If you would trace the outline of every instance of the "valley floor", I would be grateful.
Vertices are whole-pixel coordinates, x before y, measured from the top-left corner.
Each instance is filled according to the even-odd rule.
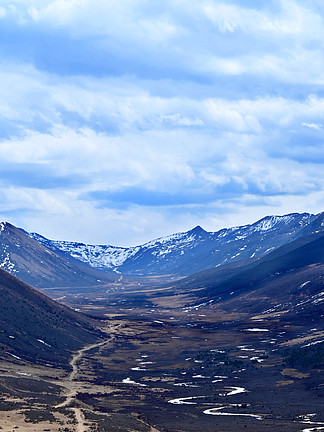
[[[214,311],[209,308],[202,308],[181,314],[155,310],[141,319],[136,319],[131,316],[108,320],[105,330],[107,337],[95,344],[86,346],[74,354],[70,361],[71,371],[67,373],[55,368],[35,367],[16,359],[9,363],[0,363],[0,424],[3,431],[56,432],[233,432],[246,430],[252,432],[280,431],[291,432],[324,430],[324,374],[321,368],[305,370],[290,365],[286,357],[285,350],[300,343],[301,329],[279,316],[272,314],[251,317],[223,315],[217,319]],[[324,338],[324,334],[315,329],[303,336],[302,344],[311,344]]]

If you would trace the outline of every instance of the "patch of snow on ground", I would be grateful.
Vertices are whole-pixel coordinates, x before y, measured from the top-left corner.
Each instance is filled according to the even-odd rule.
[[[21,358],[15,355],[8,352],[6,352],[7,354],[17,359],[21,360]]]
[[[255,357],[251,357],[250,360],[253,361],[257,361],[259,363],[263,362],[265,360],[258,358],[260,357],[253,356]]]
[[[324,430],[324,427],[314,427],[316,428],[311,428],[303,429],[302,432],[317,432],[323,430]],[[318,424],[320,423],[315,423]],[[322,422],[321,424],[323,424]]]
[[[320,343],[323,343],[324,341],[324,340],[319,340],[321,341],[317,341],[306,344],[308,345],[304,345],[300,348],[304,348],[312,345],[316,345]]]
[[[206,397],[204,396],[194,396],[192,397],[179,398],[177,399],[169,400],[168,403],[179,405],[197,405],[197,402],[188,402],[195,399],[200,399]]]
[[[307,281],[303,283],[298,287],[301,288],[302,288],[309,284],[311,281]]]
[[[232,389],[228,394],[227,392],[227,396],[229,396],[242,393],[247,392],[247,390],[245,388],[241,387],[229,387],[226,389]]]
[[[206,376],[200,375],[195,375],[191,377],[194,378],[211,378]]]
[[[147,386],[144,384],[138,383],[132,380],[128,377],[127,378],[122,380],[122,383],[129,384],[131,384],[145,387]]]
[[[174,386],[187,387],[195,388],[199,388],[199,386],[192,383],[193,382],[186,383],[182,382],[184,383],[175,383]]]
[[[203,411],[203,413],[208,415],[225,416],[243,416],[255,418],[260,421],[263,420],[263,417],[257,414],[253,414],[235,413],[231,413],[223,412],[220,410],[225,409],[230,407],[228,406],[222,406],[220,407],[208,409]],[[242,406],[239,404],[235,405],[238,406]],[[234,405],[229,405],[232,406],[236,406]]]
[[[50,347],[52,346],[42,340],[41,339],[37,339],[37,341],[49,347]]]

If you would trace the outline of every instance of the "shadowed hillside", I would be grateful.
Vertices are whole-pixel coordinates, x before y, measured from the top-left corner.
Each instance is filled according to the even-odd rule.
[[[42,364],[48,363],[67,366],[71,351],[78,349],[82,346],[98,339],[102,333],[95,329],[96,322],[89,318],[50,299],[6,272],[0,269],[0,357],[19,360],[19,358]]]

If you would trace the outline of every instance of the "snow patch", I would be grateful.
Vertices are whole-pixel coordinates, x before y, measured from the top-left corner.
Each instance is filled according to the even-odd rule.
[[[44,341],[40,339],[37,339],[37,341],[49,347],[51,347],[51,345],[50,345]]]
[[[123,378],[122,383],[129,384],[137,385],[139,386],[146,387],[146,385],[144,384],[138,383],[132,380],[128,377],[124,379]]]

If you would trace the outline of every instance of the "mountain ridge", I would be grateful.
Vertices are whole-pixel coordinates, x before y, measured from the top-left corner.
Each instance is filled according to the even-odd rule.
[[[270,215],[263,218],[251,224],[221,229],[215,232],[207,232],[199,225],[186,232],[181,232],[149,241],[141,245],[128,248],[108,245],[92,245],[74,242],[50,240],[36,233],[27,233],[33,238],[54,252],[75,258],[97,269],[125,274],[142,275],[174,274],[184,276],[231,262],[246,259],[257,257],[297,238],[308,231],[322,230],[324,217],[323,212],[316,215],[308,213],[291,213],[283,216]]]
[[[110,275],[106,273],[99,272],[80,261],[74,259],[72,256],[66,257],[59,255],[53,250],[49,249],[31,237],[24,231],[7,222],[2,222],[0,225],[0,267],[32,286],[39,287],[62,286],[79,286],[93,284],[97,284],[99,280],[103,279],[107,281],[112,281],[116,279],[116,275]]]

